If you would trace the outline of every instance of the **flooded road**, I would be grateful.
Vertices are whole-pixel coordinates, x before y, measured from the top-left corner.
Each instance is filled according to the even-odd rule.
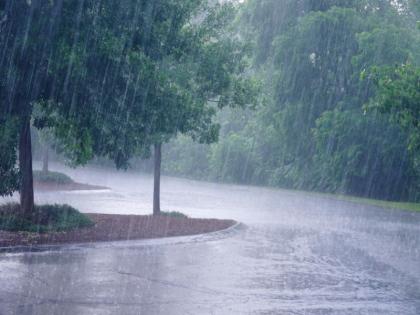
[[[162,209],[181,211],[193,217],[211,217],[236,219],[244,224],[232,230],[201,236],[143,241],[107,243],[96,245],[70,246],[55,250],[31,253],[0,253],[0,314],[382,314],[420,314],[420,213],[384,209],[331,199],[308,193],[252,187],[215,184],[165,177],[162,180]],[[37,193],[37,203],[68,203],[85,212],[136,214],[150,213],[152,205],[152,176],[89,168],[65,171],[77,181],[110,187],[109,191]]]

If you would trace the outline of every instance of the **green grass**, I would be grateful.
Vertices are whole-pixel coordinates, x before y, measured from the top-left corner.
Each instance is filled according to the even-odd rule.
[[[180,218],[188,218],[188,216],[180,212],[176,211],[161,211],[160,215],[173,217]]]
[[[64,231],[81,228],[93,226],[94,224],[88,217],[70,206],[66,205],[49,205],[35,206],[35,210],[30,218],[22,218],[20,215],[20,206],[13,203],[13,204],[0,205],[0,230],[13,231],[22,231],[43,233]]]
[[[45,173],[42,171],[34,171],[33,174],[36,181],[48,183],[62,184],[66,184],[73,183],[73,181],[68,175],[58,172],[54,172],[48,171],[50,172]]]
[[[326,196],[341,200],[354,202],[362,204],[377,206],[386,208],[390,208],[406,210],[411,211],[420,211],[420,203],[402,202],[393,201],[389,201],[374,199],[360,197],[350,196],[338,194],[331,194],[315,193],[322,196]]]
[[[335,198],[340,199],[370,205],[378,206],[388,208],[393,208],[406,210],[413,211],[420,211],[420,203],[400,202],[392,201],[388,201],[373,199],[357,197],[339,195]]]

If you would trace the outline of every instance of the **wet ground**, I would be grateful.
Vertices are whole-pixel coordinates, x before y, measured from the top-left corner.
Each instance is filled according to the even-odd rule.
[[[0,314],[267,314],[420,314],[420,213],[384,209],[325,198],[313,194],[253,187],[213,184],[173,178],[162,178],[162,207],[166,210],[178,210],[195,217],[231,218],[244,223],[234,229],[209,235],[145,241],[107,243],[94,245],[71,246],[29,253],[0,253]],[[90,169],[66,170],[76,181],[111,187],[110,191],[64,192],[38,193],[38,201],[68,203],[86,212],[123,213],[145,214],[151,212],[152,178],[148,175]]]

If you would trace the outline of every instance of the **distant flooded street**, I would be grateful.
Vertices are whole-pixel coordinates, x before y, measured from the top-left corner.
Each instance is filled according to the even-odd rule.
[[[231,231],[204,236],[66,247],[59,250],[34,253],[0,254],[0,313],[39,314],[53,313],[70,314],[414,314],[420,313],[420,214],[401,211],[387,210],[319,197],[310,194],[262,188],[215,184],[163,177],[163,209],[182,211],[194,217],[232,218],[245,224]],[[37,193],[38,202],[57,202],[68,203],[86,212],[110,212],[145,214],[150,212],[152,178],[146,175],[87,168],[75,170],[63,169],[77,181],[108,186],[111,191]]]

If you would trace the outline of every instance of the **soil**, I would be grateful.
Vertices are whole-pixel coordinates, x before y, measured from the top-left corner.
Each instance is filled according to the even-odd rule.
[[[23,246],[74,243],[85,243],[105,241],[132,240],[201,234],[222,230],[233,226],[236,222],[232,220],[206,219],[183,218],[167,216],[150,216],[128,215],[98,214],[86,214],[95,222],[95,226],[81,229],[63,232],[44,233],[14,232],[0,231],[0,247]]]

